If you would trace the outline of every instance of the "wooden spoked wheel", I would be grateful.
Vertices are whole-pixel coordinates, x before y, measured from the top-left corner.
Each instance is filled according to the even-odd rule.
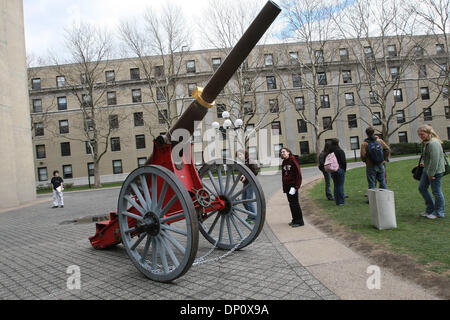
[[[197,214],[193,205],[191,197],[184,186],[173,172],[161,166],[152,165],[141,167],[132,172],[126,179],[122,186],[118,201],[118,211],[119,226],[122,242],[128,255],[137,269],[150,279],[162,282],[169,282],[183,275],[191,266],[195,258],[198,247],[198,223]]]
[[[212,244],[217,244],[217,248],[229,250],[237,246],[237,249],[241,249],[249,245],[257,238],[263,227],[265,219],[265,213],[266,209],[264,193],[260,184],[251,170],[244,165],[233,160],[226,159],[226,164],[224,159],[217,159],[202,166],[199,171],[199,176],[205,189],[213,195],[218,197],[225,202],[225,209],[213,211],[208,213],[206,218],[201,219],[199,222],[200,233]]]

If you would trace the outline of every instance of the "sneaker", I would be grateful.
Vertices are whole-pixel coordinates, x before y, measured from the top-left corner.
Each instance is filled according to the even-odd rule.
[[[54,206],[50,208],[54,209],[52,208],[58,208],[58,206]]]
[[[423,217],[427,217],[429,214],[425,211],[419,214],[421,215],[419,216]]]
[[[294,228],[302,226],[304,226],[304,223],[292,223],[291,227]]]
[[[292,222],[289,222],[288,225],[291,226],[295,223]]]
[[[435,219],[438,217],[436,215],[430,214],[426,216],[428,219]]]
[[[249,225],[250,223],[250,225],[255,223],[255,220],[250,218],[247,218],[246,221]]]

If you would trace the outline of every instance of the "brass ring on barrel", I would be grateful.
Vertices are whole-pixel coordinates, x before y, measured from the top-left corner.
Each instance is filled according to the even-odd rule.
[[[215,105],[215,101],[214,101],[211,103],[209,103],[202,98],[203,88],[201,87],[197,87],[193,90],[192,95],[192,97],[201,105],[206,108],[210,108],[214,106]]]

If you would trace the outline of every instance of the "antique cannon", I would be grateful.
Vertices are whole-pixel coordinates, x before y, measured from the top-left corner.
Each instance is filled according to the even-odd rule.
[[[185,153],[181,155],[182,162],[174,163],[173,150],[179,141],[171,139],[178,129],[187,130],[191,136],[195,129],[195,123],[202,120],[218,95],[281,11],[272,1],[268,1],[256,18],[203,89],[197,88],[193,95],[195,99],[167,134],[155,139],[153,153],[146,165],[135,170],[124,181],[119,195],[117,211],[110,214],[110,220],[97,223],[95,235],[89,238],[93,247],[97,249],[104,249],[122,242],[133,264],[147,277],[156,281],[169,282],[183,275],[194,263],[197,252],[200,231],[205,238],[217,248],[228,250],[238,250],[247,246],[255,240],[263,228],[265,217],[265,200],[262,188],[252,172],[244,164],[231,160],[225,162],[211,161],[205,164],[197,171],[192,159],[187,162]],[[251,187],[254,191],[252,199],[246,199],[241,196]],[[253,203],[255,212],[246,209],[248,203]],[[254,217],[254,223],[247,223],[246,217]],[[241,181],[243,176],[248,181],[244,185]]]

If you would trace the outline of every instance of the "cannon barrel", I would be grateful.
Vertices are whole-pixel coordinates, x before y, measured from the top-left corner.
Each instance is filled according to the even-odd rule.
[[[170,142],[171,136],[174,131],[178,129],[187,129],[192,136],[195,129],[194,125],[195,121],[202,121],[208,111],[207,105],[213,103],[216,98],[228,82],[239,67],[244,61],[273,22],[282,10],[272,1],[268,1],[238,42],[228,55],[220,67],[216,71],[210,79],[202,92],[198,92],[199,96],[196,101],[195,99],[170,130],[167,137]]]

